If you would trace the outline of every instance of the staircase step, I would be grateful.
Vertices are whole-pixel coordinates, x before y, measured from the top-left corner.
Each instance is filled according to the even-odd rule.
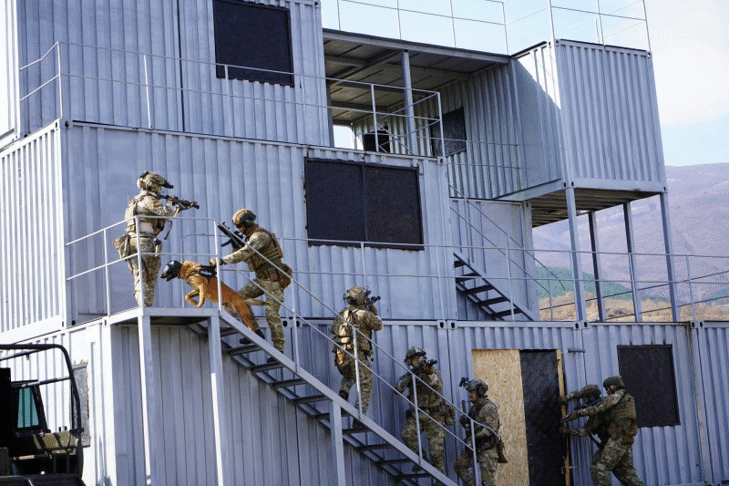
[[[230,348],[227,352],[231,355],[238,355],[245,354],[259,350],[260,350],[260,347],[254,344],[249,344],[251,345],[247,345]]]
[[[510,309],[508,310],[502,311],[494,313],[493,316],[496,318],[500,318],[511,315],[511,311]],[[521,312],[518,308],[514,308],[514,314],[520,314]]]
[[[375,444],[364,445],[357,447],[358,450],[363,451],[368,451],[381,449],[392,448],[392,445],[391,445],[387,443],[379,443]]]
[[[413,462],[410,459],[406,458],[400,458],[398,459],[392,459],[377,461],[376,462],[377,465],[389,465],[396,464],[409,463]]]
[[[320,395],[315,395],[297,398],[292,400],[293,402],[297,404],[308,403],[319,401],[327,400],[326,396],[322,394],[318,394]]]
[[[294,379],[290,379],[276,382],[271,385],[276,388],[287,387],[297,386],[298,385],[305,384],[306,382],[304,379],[300,378],[292,378]]]
[[[477,302],[478,305],[485,306],[489,306],[500,303],[507,302],[509,301],[509,299],[503,296],[499,296],[501,297],[497,297]]]
[[[470,295],[479,293],[495,289],[492,285],[488,284],[484,285],[475,287],[464,290],[464,293]]]
[[[466,264],[467,263],[460,259],[456,259],[454,262],[454,267],[457,268],[466,265]]]
[[[221,337],[224,337],[229,336],[235,334],[239,334],[238,330],[232,327],[228,327],[230,328],[221,329],[220,334]]]
[[[252,371],[257,373],[258,372],[271,370],[284,367],[282,366],[284,365],[278,362],[273,362],[275,363],[266,363],[259,365],[253,366],[251,369]]]

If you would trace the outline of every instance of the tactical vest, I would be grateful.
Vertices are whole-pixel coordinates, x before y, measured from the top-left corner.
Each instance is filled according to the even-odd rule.
[[[281,268],[283,255],[282,251],[275,234],[269,232],[264,229],[259,227],[251,234],[249,238],[258,232],[265,232],[270,238],[270,242],[265,246],[252,254],[248,262],[250,270],[255,273],[257,277],[269,280],[276,280],[278,273],[274,266]]]
[[[610,434],[612,439],[619,439],[626,443],[632,444],[633,438],[637,433],[637,426],[635,425],[636,415],[635,401],[633,397],[623,390],[623,394],[617,404],[608,411],[608,417]]]
[[[420,377],[423,382],[416,380],[417,402],[418,407],[426,410],[434,408],[440,407],[442,400],[439,394],[432,388],[424,383],[428,383],[428,377],[424,372]],[[437,370],[433,370],[433,373],[437,374],[440,379],[440,372]],[[412,402],[414,394],[411,389],[410,395],[410,399]]]
[[[475,433],[478,433],[485,428],[479,423],[479,415],[482,409],[489,403],[494,404],[488,398],[484,397],[480,402],[473,405],[468,413],[469,417],[475,421]],[[476,445],[477,449],[488,449],[494,447],[497,442],[496,436],[492,434],[490,435],[476,440]],[[495,430],[498,430],[499,425],[497,425]]]
[[[340,320],[338,318],[338,328],[334,330],[335,339],[346,351],[352,351],[354,347],[353,327],[360,331],[357,337],[358,346],[359,350],[367,353],[371,352],[371,347],[370,340],[372,336],[372,331],[368,328],[363,330],[356,312],[349,307],[342,312]]]
[[[137,232],[135,216],[144,216],[148,214],[138,212],[138,204],[146,197],[155,197],[150,194],[142,193],[130,200],[125,211],[125,220],[127,220],[126,233],[133,234]],[[139,221],[142,228],[141,237],[148,236],[148,237],[157,236],[165,228],[166,220],[162,218],[148,218],[140,217]]]

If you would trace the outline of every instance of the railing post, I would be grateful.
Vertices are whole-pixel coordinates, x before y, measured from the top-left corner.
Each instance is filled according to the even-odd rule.
[[[633,296],[633,303],[636,322],[643,322],[642,309],[639,291],[639,286],[636,280],[637,274],[634,255],[635,249],[633,232],[632,215],[630,206],[630,202],[623,204],[625,229],[626,233],[627,247],[629,262],[629,267],[631,283],[631,289]]]
[[[513,289],[511,271],[510,245],[510,239],[507,233],[506,243],[507,241],[506,251],[506,255],[507,275],[509,291],[509,303],[512,322],[515,322],[514,309],[515,306],[514,301],[515,298]]]
[[[215,453],[217,480],[217,486],[224,486],[231,483],[228,480],[231,466],[229,440],[228,413],[226,409],[225,382],[223,375],[222,350],[220,328],[220,318],[215,315],[210,317],[208,328],[208,336],[211,382]]]
[[[693,294],[692,283],[692,278],[691,274],[690,265],[689,255],[687,253],[686,258],[686,262],[687,274],[689,289],[690,298],[691,306],[691,310],[692,320],[696,320],[695,303]]]
[[[377,118],[376,98],[374,84],[370,84],[371,94],[372,109],[373,119],[373,130],[375,141],[375,151],[378,152],[380,151],[378,132],[379,132]]]
[[[410,68],[409,52],[403,49],[402,55],[403,86],[404,86],[406,109],[406,120],[408,136],[408,141],[410,154],[415,155],[417,152],[417,142],[415,121],[414,106]]]
[[[56,42],[57,50],[57,59],[58,81],[59,107],[59,118],[62,119],[64,118],[64,104],[62,82],[62,69],[61,46],[61,42]]]
[[[109,264],[108,251],[108,242],[107,229],[105,228],[103,232],[104,254],[104,261],[105,283],[106,283],[105,287],[107,314],[107,316],[111,315],[111,293],[110,289],[111,285],[110,280]]]
[[[233,117],[234,110],[232,106],[233,102],[231,90],[231,83],[229,80],[229,67],[226,63],[224,66],[224,75],[225,77],[223,81],[226,87],[227,104],[225,104],[226,108],[224,111],[224,115],[227,119],[225,125],[229,126],[228,127],[229,133],[230,138],[235,136]]]
[[[145,485],[150,486],[158,483],[155,479],[154,465],[159,463],[158,435],[151,432],[158,425],[158,409],[159,401],[156,391],[156,373],[151,330],[151,318],[143,313],[137,318],[138,334],[140,374],[142,401],[142,417],[145,477]]]
[[[411,373],[412,378],[413,404],[413,412],[415,415],[415,421],[417,437],[418,449],[418,455],[421,460],[423,460],[424,456],[422,448],[421,437],[421,432],[419,416],[419,410],[417,394],[417,378],[415,373]]]

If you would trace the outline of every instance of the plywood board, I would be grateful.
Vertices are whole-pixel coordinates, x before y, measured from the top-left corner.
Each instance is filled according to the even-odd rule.
[[[474,368],[474,377],[482,380],[489,385],[488,397],[498,406],[501,426],[499,432],[505,445],[506,454],[509,462],[505,464],[499,464],[495,483],[500,486],[529,485],[529,468],[522,382],[522,376],[519,350],[472,350],[472,360]]]

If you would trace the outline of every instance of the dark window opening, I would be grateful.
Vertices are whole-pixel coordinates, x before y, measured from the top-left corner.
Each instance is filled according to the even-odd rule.
[[[618,346],[618,360],[620,373],[627,391],[635,398],[637,418],[636,422],[639,427],[656,427],[680,425],[680,421],[672,349],[672,345],[647,345],[643,346]]]
[[[293,66],[290,23],[290,13],[288,9],[258,5],[234,0],[213,0],[213,12],[215,39],[216,67],[216,77],[226,78],[226,69],[224,65],[228,65],[227,78],[232,79],[241,79],[293,86]],[[232,66],[246,66],[250,69]]]
[[[307,159],[305,173],[307,229],[311,244],[322,245],[358,246],[360,242],[367,242],[366,246],[375,247],[422,250],[423,239],[418,172],[416,168],[397,168],[365,164]]]
[[[441,140],[440,128],[437,124],[430,127],[431,142],[434,157],[438,157],[443,155],[443,149],[446,157],[462,152],[466,150],[466,138],[465,119],[463,107],[442,115],[443,133],[443,144]]]
[[[390,153],[390,136],[386,126],[385,129],[378,129],[376,134],[373,132],[363,134],[363,147],[365,151],[382,152]]]

